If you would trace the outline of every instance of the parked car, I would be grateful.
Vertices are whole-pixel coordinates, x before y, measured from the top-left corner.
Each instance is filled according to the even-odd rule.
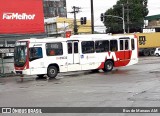
[[[155,52],[154,53],[155,56],[160,56],[160,48],[156,48]]]

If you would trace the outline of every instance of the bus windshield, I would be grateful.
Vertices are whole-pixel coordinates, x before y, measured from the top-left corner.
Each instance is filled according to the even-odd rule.
[[[21,67],[25,65],[27,56],[27,42],[17,42],[15,46],[14,55],[14,60],[15,66],[20,66]]]

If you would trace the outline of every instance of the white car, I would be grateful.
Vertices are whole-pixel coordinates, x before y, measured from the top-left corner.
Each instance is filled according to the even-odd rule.
[[[160,48],[156,48],[156,51],[155,49],[154,55],[159,56],[160,56]]]

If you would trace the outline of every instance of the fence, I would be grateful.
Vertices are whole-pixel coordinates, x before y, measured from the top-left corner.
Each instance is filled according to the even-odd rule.
[[[13,71],[14,73],[14,59],[12,58],[8,58],[6,59],[0,58],[0,77],[9,76],[10,75],[14,75]]]

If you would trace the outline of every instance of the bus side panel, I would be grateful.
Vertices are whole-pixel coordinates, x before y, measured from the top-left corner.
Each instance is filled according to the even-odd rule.
[[[126,52],[128,54],[132,54],[132,51],[119,51],[117,52],[109,52],[103,53],[99,53],[95,56],[97,57],[96,62],[101,62],[98,68],[99,69],[100,69],[104,68],[104,64],[106,60],[113,60],[114,62],[114,67],[127,66],[129,63],[131,59],[132,58],[128,56],[126,59],[125,56]]]
[[[29,47],[34,47],[35,45],[35,44],[39,45],[37,44],[41,44],[41,46],[35,46],[37,47],[41,47],[42,49],[43,58],[36,59],[29,62],[30,68],[29,66],[30,71],[30,75],[42,74],[46,74],[45,61],[45,55],[46,53],[45,48],[45,44],[44,43],[31,43]]]
[[[104,68],[104,64],[106,60],[113,60],[115,68],[116,67],[123,66],[127,65],[125,64],[127,63],[129,63],[124,60],[124,52],[124,51],[120,52],[109,52],[101,53],[97,53],[96,57],[96,61],[94,62],[99,62],[100,63],[98,67],[98,69],[103,69]],[[124,64],[124,61],[127,62]]]
[[[103,69],[104,68],[104,63],[106,59],[112,59],[112,56],[110,56],[108,52],[103,52],[103,53],[96,53],[96,58],[95,61],[98,65],[97,69]],[[109,56],[109,57],[106,56]],[[106,55],[106,54],[108,54]],[[110,58],[109,58],[110,57]]]
[[[129,63],[131,59],[130,54],[132,54],[132,51],[128,50],[129,51],[120,51],[116,52],[117,61],[114,62],[114,66],[116,67],[125,66]],[[127,58],[126,56],[127,54]]]
[[[47,56],[45,43],[41,46],[43,51],[42,50],[43,54],[43,58],[37,59],[30,62],[30,75],[47,74],[47,70],[50,65],[58,65],[59,72],[67,72],[67,57],[66,53],[67,55],[66,43],[64,42],[62,42],[63,46],[63,55],[51,56]],[[31,45],[30,47],[32,47]]]
[[[131,59],[129,63],[128,62],[127,66],[132,65],[138,63],[138,42],[137,38],[133,39],[135,40],[135,48],[136,49],[132,50]]]
[[[82,70],[96,69],[98,65],[97,64],[95,61],[97,61],[95,55],[95,53],[90,53],[92,54],[84,54],[80,55],[81,59],[80,57],[80,64],[82,68]]]
[[[60,72],[67,72],[67,48],[66,50],[67,46],[66,42],[62,42],[63,48],[63,55],[51,56],[47,56],[47,54],[45,54],[45,59],[44,60],[46,69],[46,71],[49,66],[50,65],[58,65],[59,71]]]

